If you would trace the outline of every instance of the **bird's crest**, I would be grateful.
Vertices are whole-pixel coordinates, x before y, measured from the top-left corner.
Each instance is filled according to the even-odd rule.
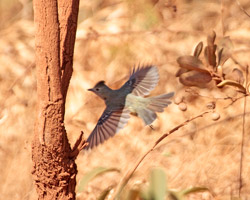
[[[98,87],[104,85],[105,83],[106,82],[102,80],[97,83],[96,84],[94,87]]]

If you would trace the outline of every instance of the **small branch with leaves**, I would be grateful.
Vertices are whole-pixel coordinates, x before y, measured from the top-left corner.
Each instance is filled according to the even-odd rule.
[[[236,87],[238,92],[245,94],[249,94],[250,90],[250,83],[246,83],[244,87],[245,78],[242,71],[238,68],[234,68],[230,73],[226,74],[224,72],[224,68],[223,66],[228,59],[231,58],[232,50],[232,43],[229,37],[224,37],[219,43],[219,45],[215,44],[216,34],[214,31],[207,37],[207,45],[204,50],[205,64],[199,57],[203,48],[203,43],[201,42],[197,45],[192,56],[190,55],[182,56],[177,59],[180,68],[176,74],[179,79],[180,83],[186,86],[193,86],[202,88],[206,88],[211,81],[213,80],[218,88],[222,88],[225,86],[231,86]]]

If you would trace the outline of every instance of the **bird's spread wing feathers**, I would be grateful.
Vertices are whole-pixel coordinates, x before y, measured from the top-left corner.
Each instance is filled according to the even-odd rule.
[[[113,136],[121,129],[126,125],[130,117],[129,113],[130,113],[128,109],[124,108],[123,110],[122,108],[114,111],[110,109],[107,107],[100,118],[96,126],[86,141],[90,144],[85,148],[87,149],[91,149],[101,143]]]
[[[139,96],[144,96],[149,94],[155,87],[158,83],[159,79],[159,75],[157,67],[153,66],[145,66],[147,67],[143,67],[133,68],[133,72],[132,70],[129,80],[125,83],[132,87],[132,94]]]

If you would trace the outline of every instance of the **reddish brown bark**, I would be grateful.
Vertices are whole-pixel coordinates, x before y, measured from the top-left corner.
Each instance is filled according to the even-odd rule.
[[[65,101],[70,79],[73,71],[72,65],[73,63],[73,56],[79,4],[79,0],[34,0],[34,18],[36,29],[36,56],[37,78],[37,93],[38,97],[37,114],[34,137],[32,145],[33,175],[39,199],[75,199],[75,191],[77,168],[74,160],[79,152],[77,148],[79,144],[83,145],[83,142],[78,141],[72,152],[63,123],[65,111]],[[80,140],[83,139],[81,134]]]

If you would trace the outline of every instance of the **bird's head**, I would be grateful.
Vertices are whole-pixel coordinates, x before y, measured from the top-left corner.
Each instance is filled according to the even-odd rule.
[[[109,94],[109,93],[111,90],[105,83],[104,81],[100,81],[92,88],[88,89],[88,91],[92,91],[93,92],[100,97],[105,100],[106,100]]]

